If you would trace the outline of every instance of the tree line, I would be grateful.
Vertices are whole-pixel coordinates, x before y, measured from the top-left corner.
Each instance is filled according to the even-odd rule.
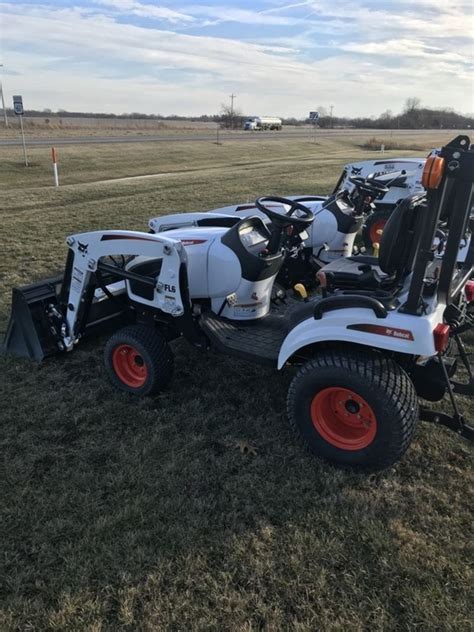
[[[391,110],[387,110],[378,116],[364,117],[342,117],[330,115],[324,106],[318,106],[319,118],[316,124],[321,128],[330,128],[334,127],[343,128],[386,129],[418,129],[422,128],[431,129],[468,129],[474,127],[474,114],[462,114],[451,108],[431,108],[422,106],[419,98],[413,97],[406,100],[402,113],[394,114]],[[223,104],[219,113],[207,115],[195,116],[166,115],[158,114],[144,114],[137,112],[119,114],[69,111],[61,109],[54,113],[51,109],[37,110],[27,110],[24,115],[31,117],[51,117],[55,119],[62,117],[89,117],[103,119],[133,119],[156,120],[171,120],[201,122],[213,122],[225,128],[241,128],[247,116],[238,108],[232,109],[227,105]],[[303,118],[281,117],[284,125],[291,125],[300,126],[310,123],[309,119]],[[278,116],[278,112],[269,114]],[[13,115],[13,110],[6,111]]]
[[[462,114],[451,108],[435,108],[423,107],[417,97],[408,98],[401,113],[395,114],[390,110],[385,111],[377,117],[364,117],[354,118],[330,116],[324,107],[319,108],[320,117],[317,124],[322,128],[339,127],[347,127],[377,129],[442,129],[446,128],[465,129],[474,127],[474,116],[470,114]]]

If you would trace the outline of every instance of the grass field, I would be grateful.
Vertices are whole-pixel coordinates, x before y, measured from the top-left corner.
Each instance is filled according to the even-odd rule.
[[[129,119],[114,119],[87,117],[58,117],[54,116],[34,117],[24,116],[23,125],[27,138],[34,137],[72,137],[80,135],[92,136],[97,135],[105,136],[110,135],[136,135],[165,132],[170,133],[204,132],[216,129],[216,124],[211,122],[200,122],[173,120]],[[9,124],[6,129],[3,125],[0,129],[0,139],[19,137],[20,131],[18,117],[9,114]]]
[[[370,476],[338,471],[307,456],[287,426],[284,402],[292,371],[278,373],[211,353],[205,355],[182,342],[175,343],[176,371],[172,386],[157,398],[138,401],[117,392],[107,383],[101,357],[104,340],[81,344],[73,354],[38,365],[0,357],[1,524],[0,629],[5,630],[362,630],[472,630],[472,574],[469,566],[472,519],[472,449],[449,431],[421,424],[412,447],[399,465],[384,473]],[[145,229],[149,217],[172,212],[205,209],[262,195],[330,192],[344,163],[374,157],[376,153],[361,148],[361,139],[340,139],[264,142],[143,144],[67,147],[60,149],[60,189],[53,189],[49,151],[44,148],[30,149],[31,168],[21,166],[21,148],[0,149],[1,234],[0,285],[0,331],[6,329],[11,287],[54,273],[64,265],[66,234],[100,228]],[[410,142],[427,150],[450,138],[437,136],[399,141],[404,148],[384,155],[424,155],[410,149]],[[250,442],[257,454],[240,452],[238,441]],[[159,176],[118,181],[118,178],[148,174]]]

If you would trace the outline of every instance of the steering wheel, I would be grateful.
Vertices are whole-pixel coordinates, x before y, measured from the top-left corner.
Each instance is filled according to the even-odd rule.
[[[255,206],[271,220],[275,224],[281,228],[290,226],[294,226],[301,231],[311,224],[314,219],[314,215],[312,211],[298,201],[276,196],[271,196],[267,197],[261,197],[256,200]],[[284,213],[279,213],[267,207],[266,203],[275,203],[290,206],[289,210]],[[302,214],[293,218],[294,211],[298,211]]]
[[[274,196],[257,198],[255,206],[271,220],[272,225],[270,238],[267,245],[267,251],[271,254],[275,254],[280,251],[282,247],[288,249],[288,242],[285,247],[283,244],[284,240],[283,233],[284,229],[291,229],[295,228],[298,233],[302,232],[313,222],[315,217],[312,211],[301,203],[294,200],[290,200],[286,198]],[[290,206],[289,210],[284,213],[279,213],[267,207],[268,203],[284,204]],[[300,215],[293,216],[294,211],[299,211]]]
[[[389,191],[389,187],[373,179],[358,176],[354,177],[350,177],[348,181],[355,185],[362,194],[376,196],[387,193]]]
[[[329,196],[300,196],[302,197],[294,198],[294,202],[302,203],[307,202],[316,202],[327,201],[328,197]]]

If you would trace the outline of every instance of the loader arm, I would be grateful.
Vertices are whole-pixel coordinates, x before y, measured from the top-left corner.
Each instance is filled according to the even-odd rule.
[[[147,257],[163,260],[160,271],[157,277],[140,276],[121,268],[114,269],[114,274],[124,279],[128,298],[135,303],[141,303],[149,309],[156,310],[175,317],[184,315],[186,295],[180,286],[180,269],[186,266],[186,253],[180,242],[163,236],[133,231],[111,230],[113,231],[98,231],[73,235],[67,238],[67,243],[72,253],[69,263],[68,286],[65,293],[66,314],[59,333],[65,349],[70,351],[78,340],[84,320],[83,306],[90,302],[91,280],[92,275],[98,271],[110,271],[110,266],[100,261],[105,257],[111,256],[130,255]],[[134,294],[130,285],[130,280],[138,280],[153,287],[154,291],[151,300]]]

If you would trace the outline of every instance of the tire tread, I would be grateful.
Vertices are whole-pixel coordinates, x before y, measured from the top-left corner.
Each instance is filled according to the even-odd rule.
[[[151,395],[163,389],[171,380],[174,367],[174,358],[168,343],[162,334],[154,328],[140,324],[126,326],[113,334],[106,345],[104,353],[105,365],[112,382],[124,390],[141,395]],[[111,359],[113,348],[125,342],[134,345],[139,349],[145,350],[148,356],[151,379],[146,382],[144,386],[139,389],[128,388],[119,381],[112,366]]]
[[[321,352],[300,368],[290,385],[287,398],[288,417],[291,425],[310,451],[311,447],[301,434],[295,414],[299,385],[304,378],[321,368],[340,368],[353,374],[357,374],[382,392],[387,406],[395,407],[397,412],[398,428],[398,440],[384,446],[385,449],[367,464],[369,469],[383,469],[398,461],[408,448],[415,432],[419,415],[418,400],[414,386],[406,372],[395,361],[380,353],[364,351],[332,348]]]

